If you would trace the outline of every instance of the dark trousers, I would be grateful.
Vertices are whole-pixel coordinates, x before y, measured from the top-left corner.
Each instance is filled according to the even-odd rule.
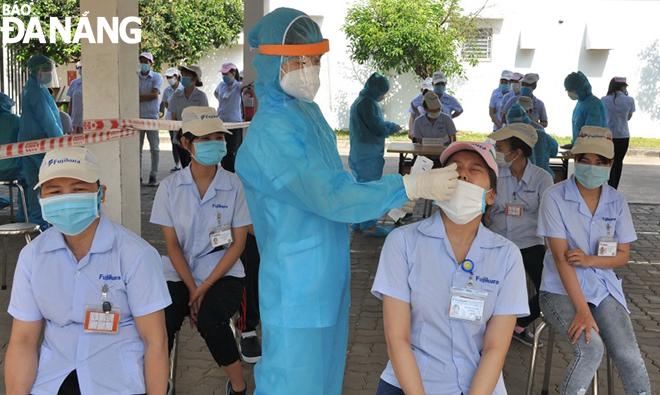
[[[243,290],[243,279],[230,276],[225,276],[216,282],[207,292],[203,300],[198,314],[197,329],[205,341],[215,361],[221,366],[227,366],[239,360],[238,348],[232,331],[229,324],[231,318],[239,308]],[[172,301],[171,305],[165,308],[166,327],[168,336],[168,349],[171,353],[176,332],[180,329],[184,319],[191,312],[188,304],[190,295],[186,286],[182,281],[172,282],[167,282]]]
[[[59,389],[57,395],[80,395],[81,393],[80,389],[76,370],[71,371],[62,384]]]
[[[226,135],[227,151],[226,156],[222,159],[221,164],[224,169],[231,172],[235,172],[235,162],[236,154],[242,143],[243,139],[243,129],[230,129],[231,135]]]
[[[539,298],[538,294],[540,289],[543,267],[543,262],[545,254],[545,245],[537,245],[525,249],[521,249],[521,252],[526,273],[532,281],[536,291],[534,296],[529,301],[530,315],[526,317],[517,318],[517,326],[526,327],[540,316]]]
[[[244,290],[239,311],[240,317],[237,323],[237,327],[243,332],[253,332],[260,321],[259,303],[258,282],[260,261],[260,257],[257,245],[256,238],[248,233],[246,241],[245,248],[241,256],[241,260],[244,266],[246,274]]]
[[[629,138],[613,138],[614,148],[614,155],[612,167],[610,172],[609,185],[616,189],[618,188],[619,183],[622,173],[623,161],[628,149],[629,145]]]
[[[172,147],[172,153],[175,164],[180,163],[180,158],[178,149],[178,144],[176,141],[176,135],[177,131],[169,131]]]

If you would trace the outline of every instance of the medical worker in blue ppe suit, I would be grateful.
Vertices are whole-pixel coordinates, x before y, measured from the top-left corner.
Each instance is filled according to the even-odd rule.
[[[22,91],[22,113],[18,141],[27,141],[62,136],[63,132],[59,111],[54,100],[45,86],[53,80],[53,63],[47,56],[37,55],[28,60],[27,66],[29,74],[28,80]],[[38,191],[33,189],[38,182],[39,169],[45,154],[36,154],[22,158],[23,176],[28,186],[25,190],[29,221],[39,225],[43,228],[47,228],[47,223],[43,220],[39,203]]]
[[[349,284],[350,271],[349,250],[349,222],[360,222],[379,217],[389,210],[421,197],[439,200],[449,199],[458,182],[455,166],[431,170],[414,176],[384,175],[379,182],[358,183],[343,167],[336,145],[336,136],[313,100],[320,86],[320,56],[329,50],[328,41],[323,39],[318,25],[308,15],[293,9],[279,8],[263,17],[248,34],[249,45],[259,51],[253,62],[258,76],[255,86],[259,107],[237,156],[236,165],[237,173],[243,182],[261,257],[259,287],[263,340],[262,358],[255,368],[256,394],[341,394],[348,334]]]
[[[533,154],[529,159],[531,163],[545,170],[554,178],[554,171],[550,168],[549,161],[551,157],[555,157],[558,152],[558,143],[554,138],[549,135],[542,129],[536,128],[536,130],[538,137],[537,141],[533,148]],[[518,103],[515,103],[508,112],[506,116],[506,124],[523,123],[531,125],[532,123],[527,111]]]
[[[18,135],[20,128],[20,117],[12,113],[12,109],[15,104],[14,100],[0,91],[0,144],[7,144],[17,142]],[[20,158],[0,159],[0,180],[12,181],[21,178]],[[0,209],[9,205],[9,199],[6,197],[0,197]],[[23,216],[19,209],[17,216],[21,221]],[[20,201],[20,197],[16,200]]]
[[[382,176],[385,162],[383,157],[385,143],[385,139],[401,130],[400,126],[392,122],[385,121],[379,103],[390,89],[389,81],[382,75],[376,72],[371,75],[357,98],[351,107],[349,128],[350,132],[350,151],[348,163],[357,181],[361,182],[378,181]],[[393,228],[377,226],[377,218],[356,225],[364,235],[382,237],[386,236]]]
[[[580,71],[569,74],[565,79],[564,86],[568,95],[573,100],[579,101],[575,106],[572,118],[572,143],[574,142],[583,126],[590,126],[607,127],[606,109],[604,104],[599,98],[592,94],[592,88],[586,76]]]

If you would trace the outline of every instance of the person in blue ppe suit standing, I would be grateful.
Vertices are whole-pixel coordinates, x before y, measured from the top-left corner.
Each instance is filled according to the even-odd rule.
[[[376,72],[369,77],[364,87],[350,109],[350,152],[348,162],[357,181],[361,182],[378,181],[382,176],[385,162],[383,157],[386,138],[400,131],[401,127],[393,122],[385,121],[379,104],[389,90],[390,86],[387,78]],[[387,227],[377,226],[377,218],[355,225],[365,236],[385,237],[394,227]]]
[[[531,163],[545,170],[554,178],[554,171],[550,168],[549,161],[551,157],[555,157],[558,152],[558,143],[554,138],[549,135],[542,129],[535,127],[538,137],[536,144],[532,147],[533,153],[529,159]],[[523,123],[534,126],[528,114],[532,110],[527,111],[522,107],[520,103],[515,103],[511,108],[507,114],[506,119],[509,125],[516,123]]]
[[[258,76],[255,86],[259,107],[237,156],[236,170],[244,186],[261,257],[259,288],[263,340],[262,357],[255,367],[256,394],[341,394],[348,333],[350,259],[349,254],[349,224],[379,217],[389,210],[421,197],[439,200],[448,199],[456,188],[458,174],[453,166],[402,177],[397,174],[385,175],[378,181],[358,183],[352,175],[344,170],[336,145],[336,136],[313,100],[320,86],[320,56],[329,50],[328,41],[323,39],[318,25],[306,14],[294,9],[278,8],[262,18],[248,34],[249,45],[259,51],[253,62]]]
[[[565,79],[564,86],[570,99],[579,101],[575,106],[572,118],[572,142],[573,144],[583,126],[590,126],[607,127],[606,109],[604,104],[599,98],[592,94],[592,88],[586,76],[580,71],[569,74]]]
[[[37,55],[29,59],[27,65],[29,76],[22,92],[22,112],[18,142],[63,136],[63,132],[60,114],[55,102],[45,85],[52,81],[53,75],[53,62],[47,56]],[[38,191],[33,190],[38,181],[39,169],[45,154],[34,154],[21,159],[22,169],[27,188],[25,190],[29,222],[40,225],[43,229],[48,227],[47,223],[43,220],[39,203]]]
[[[0,144],[7,144],[17,142],[18,136],[20,129],[20,117],[12,113],[12,109],[15,104],[14,100],[0,91]],[[20,158],[0,159],[0,180],[11,181],[21,178]],[[0,208],[7,207],[10,203],[8,198],[4,197],[0,197]],[[22,220],[23,216],[19,209],[16,217]],[[20,201],[20,195],[17,200]]]

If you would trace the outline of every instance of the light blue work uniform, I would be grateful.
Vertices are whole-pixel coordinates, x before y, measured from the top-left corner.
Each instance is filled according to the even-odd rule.
[[[564,87],[568,90],[578,93],[578,100],[574,109],[572,117],[572,133],[573,135],[572,142],[573,144],[583,126],[592,126],[607,127],[606,110],[604,103],[592,93],[592,88],[586,76],[580,71],[569,74],[565,79]]]
[[[511,91],[503,92],[502,89],[499,87],[492,92],[491,97],[489,103],[489,108],[495,109],[496,116],[498,120],[502,124],[501,113],[500,113],[502,106],[502,102],[505,95]],[[498,129],[497,125],[493,123],[493,131],[497,131]]]
[[[151,94],[154,88],[160,93],[163,84],[163,80],[161,75],[151,70],[146,76],[139,73],[139,94]],[[149,101],[140,101],[139,117],[145,119],[159,119],[159,104],[158,97]]]
[[[234,228],[250,225],[251,221],[242,184],[236,175],[225,170],[218,166],[215,176],[202,199],[200,196],[189,166],[163,180],[158,189],[154,200],[150,222],[159,225],[174,228],[184,257],[190,268],[191,273],[197,286],[207,279],[226,252],[226,249],[213,252],[210,235],[212,229],[218,227],[218,216],[220,216],[220,226],[229,225]],[[172,264],[168,256],[162,256],[165,280],[174,282],[182,281]],[[225,275],[240,278],[245,277],[243,266],[239,258]]]
[[[500,109],[500,114],[504,114],[506,119],[506,115],[508,111],[504,111],[504,107],[513,97],[518,98],[520,97],[522,93],[520,91],[517,95],[512,88],[502,97]]]
[[[611,130],[613,139],[622,138],[629,138],[630,136],[628,124],[628,118],[636,109],[634,99],[624,94],[620,91],[617,91],[612,94],[602,97],[601,99],[605,106],[606,110],[607,124],[607,128]]]
[[[575,177],[571,176],[568,180],[559,183],[548,189],[543,197],[539,214],[538,236],[567,239],[568,249],[579,249],[588,255],[597,255],[598,239],[607,236],[607,226],[609,225],[613,236],[618,238],[618,243],[631,243],[637,239],[626,198],[607,184],[602,186],[600,199],[593,217],[577,187]],[[591,267],[573,266],[586,301],[597,306],[610,294],[628,310],[621,282],[614,270]],[[548,249],[545,256],[541,290],[557,294],[567,295],[558,271],[552,252]]]
[[[419,111],[420,115],[424,115],[425,111],[423,107],[423,97],[422,93],[419,93],[412,101],[412,105]],[[415,115],[415,113],[411,107],[409,107],[408,111],[410,114]]]
[[[66,94],[70,97],[71,115],[72,123],[74,127],[83,127],[83,94],[82,77],[78,77],[71,82],[68,89]]]
[[[113,222],[102,213],[89,253],[78,262],[67,245],[62,233],[55,228],[49,229],[22,249],[17,264],[8,311],[11,316],[22,321],[46,321],[44,340],[41,346],[36,379],[30,393],[36,395],[56,394],[66,377],[75,369],[82,394],[140,394],[146,392],[144,370],[144,345],[133,318],[147,315],[163,309],[171,303],[157,251],[140,237]],[[108,284],[107,300],[120,310],[118,334],[96,334],[83,331],[86,305],[101,305],[101,288]]]
[[[177,120],[181,120],[181,114],[184,109],[191,106],[199,106],[208,107],[208,100],[205,93],[196,87],[195,87],[191,93],[189,98],[185,98],[185,89],[175,91],[170,98],[168,108],[171,113],[175,116]]]
[[[545,122],[548,118],[546,109],[544,103],[539,99],[535,95],[532,98],[533,107],[532,112],[530,116],[531,121],[538,122]],[[513,105],[517,103],[520,96],[519,95],[509,99],[502,107],[502,113],[507,114]]]
[[[460,262],[456,261],[440,212],[428,219],[396,229],[390,233],[383,247],[375,280],[371,292],[380,299],[386,296],[408,303],[411,311],[410,336],[412,349],[427,393],[441,395],[468,394],[480,361],[488,322],[492,316],[501,315],[529,316],[524,268],[520,251],[513,243],[490,231],[481,224],[466,258],[474,262],[474,289],[488,293],[481,324],[451,319],[447,315],[452,287],[466,288],[471,275],[461,269]],[[380,378],[392,385],[400,388],[390,361]],[[501,373],[493,394],[507,394]]]
[[[413,124],[413,137],[418,139],[425,138],[442,138],[445,140],[445,144],[449,144],[450,136],[456,136],[457,131],[452,119],[448,114],[441,113],[434,123],[432,124],[426,115],[422,115],[416,118]]]
[[[512,174],[510,168],[500,167],[497,188],[497,193],[490,217],[491,221],[490,230],[505,237],[522,249],[544,244],[543,238],[536,235],[538,224],[538,216],[541,199],[545,191],[553,185],[553,179],[545,170],[538,167],[528,161],[520,181]],[[506,206],[511,203],[523,206],[522,216],[506,215]]]
[[[218,116],[224,122],[242,122],[241,103],[241,89],[242,83],[238,81],[234,81],[230,88],[223,80],[218,85],[215,90],[219,102],[217,110]]]
[[[173,87],[169,85],[164,89],[162,97],[162,102],[167,103],[168,103],[168,107],[166,111],[165,118],[167,120],[172,120],[171,116],[170,103],[171,98],[175,92],[175,89],[171,88]],[[184,89],[183,85],[179,82],[177,86],[176,91],[181,91]]]
[[[451,117],[453,112],[459,113],[463,112],[463,108],[458,101],[458,100],[446,92],[444,92],[439,98],[443,106],[442,111],[443,113],[448,115]]]
[[[59,111],[54,100],[45,85],[38,80],[39,66],[45,64],[50,65],[50,59],[42,55],[36,55],[28,61],[29,76],[22,92],[20,127],[18,142],[63,136],[63,130]],[[38,175],[40,166],[45,154],[28,155],[21,159],[22,170],[26,185],[25,192],[29,221],[39,225],[44,229],[49,226],[42,218],[38,192],[33,189],[38,182]]]
[[[348,335],[349,283],[350,277],[349,224],[380,217],[390,209],[402,206],[408,200],[401,176],[397,174],[385,175],[377,182],[359,183],[344,169],[337,149],[335,133],[325,120],[317,104],[299,100],[284,92],[280,84],[281,56],[257,54],[253,62],[258,76],[255,86],[259,107],[236,158],[236,169],[245,189],[261,258],[259,277],[259,301],[263,332],[262,358],[255,368],[256,394],[264,394],[341,394]],[[323,39],[317,25],[302,12],[287,8],[279,8],[264,16],[247,35],[250,47],[256,48],[260,45],[281,44],[285,35],[304,43],[318,43]],[[293,20],[302,29],[288,29]]]

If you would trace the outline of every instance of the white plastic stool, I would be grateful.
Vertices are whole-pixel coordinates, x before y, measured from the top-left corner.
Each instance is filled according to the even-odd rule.
[[[554,343],[555,331],[544,318],[542,320],[535,332],[528,379],[526,391],[526,395],[531,395],[536,364],[538,347],[540,336],[545,328],[549,327],[550,329],[546,354],[546,362],[543,381],[542,395],[548,395],[549,382],[550,378],[550,373]],[[613,364],[608,351],[606,352],[607,366],[607,379],[608,395],[614,395],[613,374]],[[597,380],[598,372],[595,372],[592,385],[593,395],[598,395],[598,384]]]

